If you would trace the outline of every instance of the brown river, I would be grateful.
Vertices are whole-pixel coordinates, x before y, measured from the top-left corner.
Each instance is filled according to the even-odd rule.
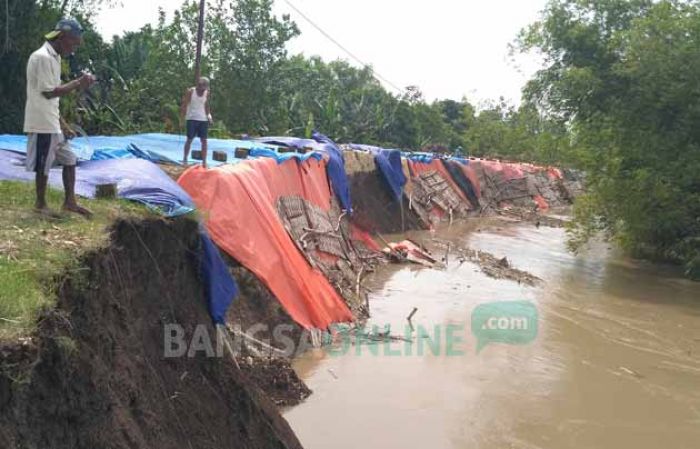
[[[302,404],[284,413],[306,449],[405,448],[451,449],[456,448],[617,448],[700,448],[700,284],[682,279],[675,269],[629,260],[602,242],[595,243],[585,252],[575,256],[566,251],[564,230],[522,225],[499,225],[477,232],[456,227],[439,237],[505,257],[516,267],[530,272],[545,280],[541,286],[528,287],[513,281],[488,278],[475,265],[451,260],[446,270],[428,269],[405,265],[389,267],[371,279],[371,324],[390,327],[393,334],[403,335],[408,314],[417,307],[412,323],[426,328],[434,341],[440,341],[433,329],[442,329],[443,347],[425,346],[418,352],[415,343],[394,342],[372,353],[368,344],[353,346],[346,351],[315,350],[296,360],[295,369],[315,393]],[[477,353],[470,318],[475,307],[486,302],[526,300],[535,304],[539,318],[536,339],[526,345],[490,344]],[[449,325],[462,340],[448,352],[444,334]],[[430,233],[411,233],[414,239],[431,239]]]

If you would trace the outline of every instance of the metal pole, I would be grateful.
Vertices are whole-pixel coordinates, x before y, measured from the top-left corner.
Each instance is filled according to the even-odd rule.
[[[197,83],[201,75],[201,61],[202,45],[204,30],[205,0],[200,0],[199,19],[197,37],[196,55],[195,66],[195,84]]]

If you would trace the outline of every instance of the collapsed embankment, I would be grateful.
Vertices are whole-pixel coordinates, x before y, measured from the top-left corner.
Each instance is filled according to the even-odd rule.
[[[250,343],[260,352],[274,357],[244,357],[260,386],[280,404],[290,405],[309,394],[284,359],[267,350],[266,344],[282,349],[270,332],[277,325],[292,327],[291,340],[302,341],[316,311],[337,306],[326,297],[304,298],[305,304],[285,290],[277,288],[288,297],[280,298],[265,285],[279,284],[279,276],[298,281],[302,292],[308,273],[320,273],[353,312],[352,319],[360,321],[367,316],[366,291],[362,282],[379,264],[393,261],[410,261],[433,265],[440,265],[440,256],[413,257],[408,245],[397,245],[388,254],[377,251],[388,244],[381,235],[421,229],[437,228],[443,223],[465,217],[491,216],[530,221],[535,225],[559,226],[562,221],[540,214],[549,208],[568,205],[581,186],[577,177],[568,179],[557,169],[473,159],[467,163],[436,159],[416,160],[398,159],[397,169],[406,177],[398,198],[372,152],[344,151],[345,168],[353,206],[353,215],[339,213],[329,181],[322,179],[323,164],[315,161],[274,163],[257,161],[213,173],[195,169],[179,180],[200,208],[210,213],[210,229],[228,254],[232,273],[241,286],[242,294],[234,303],[227,317],[228,322],[244,330],[260,324],[254,334],[261,343]],[[477,265],[489,276],[533,284],[537,278],[510,265],[507,259],[467,248],[446,249]],[[255,224],[242,226],[229,217],[232,205],[240,215],[256,210]],[[277,264],[291,249],[305,258],[300,276],[296,263]],[[222,204],[220,198],[204,193],[208,190],[236,198],[235,204]],[[428,253],[441,245],[437,240],[419,248]],[[233,256],[250,264],[261,276],[240,266]],[[276,376],[269,376],[265,360],[274,360]],[[253,177],[258,171],[268,176]],[[438,248],[442,256],[446,248]]]
[[[0,346],[0,448],[236,448],[299,447],[299,443],[262,388],[277,405],[291,405],[310,393],[290,367],[287,359],[264,357],[264,347],[252,342],[235,361],[225,357],[209,358],[201,351],[190,357],[165,358],[164,328],[169,324],[182,325],[184,341],[191,341],[196,326],[202,325],[214,335],[197,269],[198,239],[197,224],[188,219],[139,222],[121,221],[114,226],[111,246],[83,257],[83,270],[68,272],[59,284],[58,305],[42,316],[34,335],[18,344]],[[445,165],[441,160],[398,162],[408,181],[397,198],[370,153],[346,152],[346,171],[355,209],[351,217],[339,210],[323,161],[311,159],[303,162],[258,160],[210,170],[189,169],[179,182],[195,200],[217,245],[230,256],[229,267],[239,285],[240,295],[227,312],[227,325],[245,330],[262,323],[257,340],[277,345],[268,332],[281,324],[288,326],[291,339],[298,342],[306,336],[315,345],[314,332],[333,322],[362,319],[369,312],[362,280],[386,259],[366,231],[381,240],[381,234],[413,229],[426,229],[451,220],[506,210],[542,208],[550,201],[567,199],[550,186],[562,185],[560,176],[537,168],[531,176],[512,167],[483,163],[484,169]],[[403,254],[400,250],[391,250],[391,257]]]
[[[107,448],[179,449],[184,448],[299,448],[300,444],[272,402],[247,380],[246,376],[227,358],[209,358],[201,351],[192,356],[165,358],[164,325],[179,325],[184,331],[184,341],[190,341],[197,326],[205,326],[210,336],[215,334],[204,300],[197,259],[199,241],[196,222],[188,219],[139,221],[120,221],[113,226],[111,246],[84,256],[82,270],[69,272],[60,280],[56,307],[43,314],[33,335],[22,342],[0,345],[0,448],[82,448],[86,449]]]

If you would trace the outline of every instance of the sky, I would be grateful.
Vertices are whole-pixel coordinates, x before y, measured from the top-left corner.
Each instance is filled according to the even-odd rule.
[[[383,82],[386,88],[396,92],[390,84],[401,88],[417,84],[427,100],[451,98],[457,100],[466,97],[476,105],[502,97],[514,104],[519,102],[521,88],[540,65],[537,55],[510,55],[509,46],[522,28],[537,20],[547,0],[275,0],[273,11],[278,15],[289,14],[302,33],[288,44],[290,54],[320,55],[324,60],[345,59],[357,66],[361,65],[326,38],[285,2],[290,2],[361,61],[371,65],[379,75],[390,83]],[[182,4],[182,0],[121,0],[121,6],[103,10],[97,17],[97,30],[107,38],[125,31],[137,30],[146,23],[155,23],[159,6],[172,18],[172,12]]]

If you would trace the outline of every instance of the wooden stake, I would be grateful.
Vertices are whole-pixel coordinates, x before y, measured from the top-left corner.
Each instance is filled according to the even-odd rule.
[[[232,348],[228,339],[229,331],[227,327],[218,323],[217,328],[221,331],[223,331],[223,341],[224,345],[228,351],[237,369],[240,370],[240,366],[237,360],[234,352]]]
[[[201,65],[202,45],[204,30],[205,0],[201,0],[200,2],[198,26],[196,46],[195,73],[195,84],[198,82],[201,75]]]

